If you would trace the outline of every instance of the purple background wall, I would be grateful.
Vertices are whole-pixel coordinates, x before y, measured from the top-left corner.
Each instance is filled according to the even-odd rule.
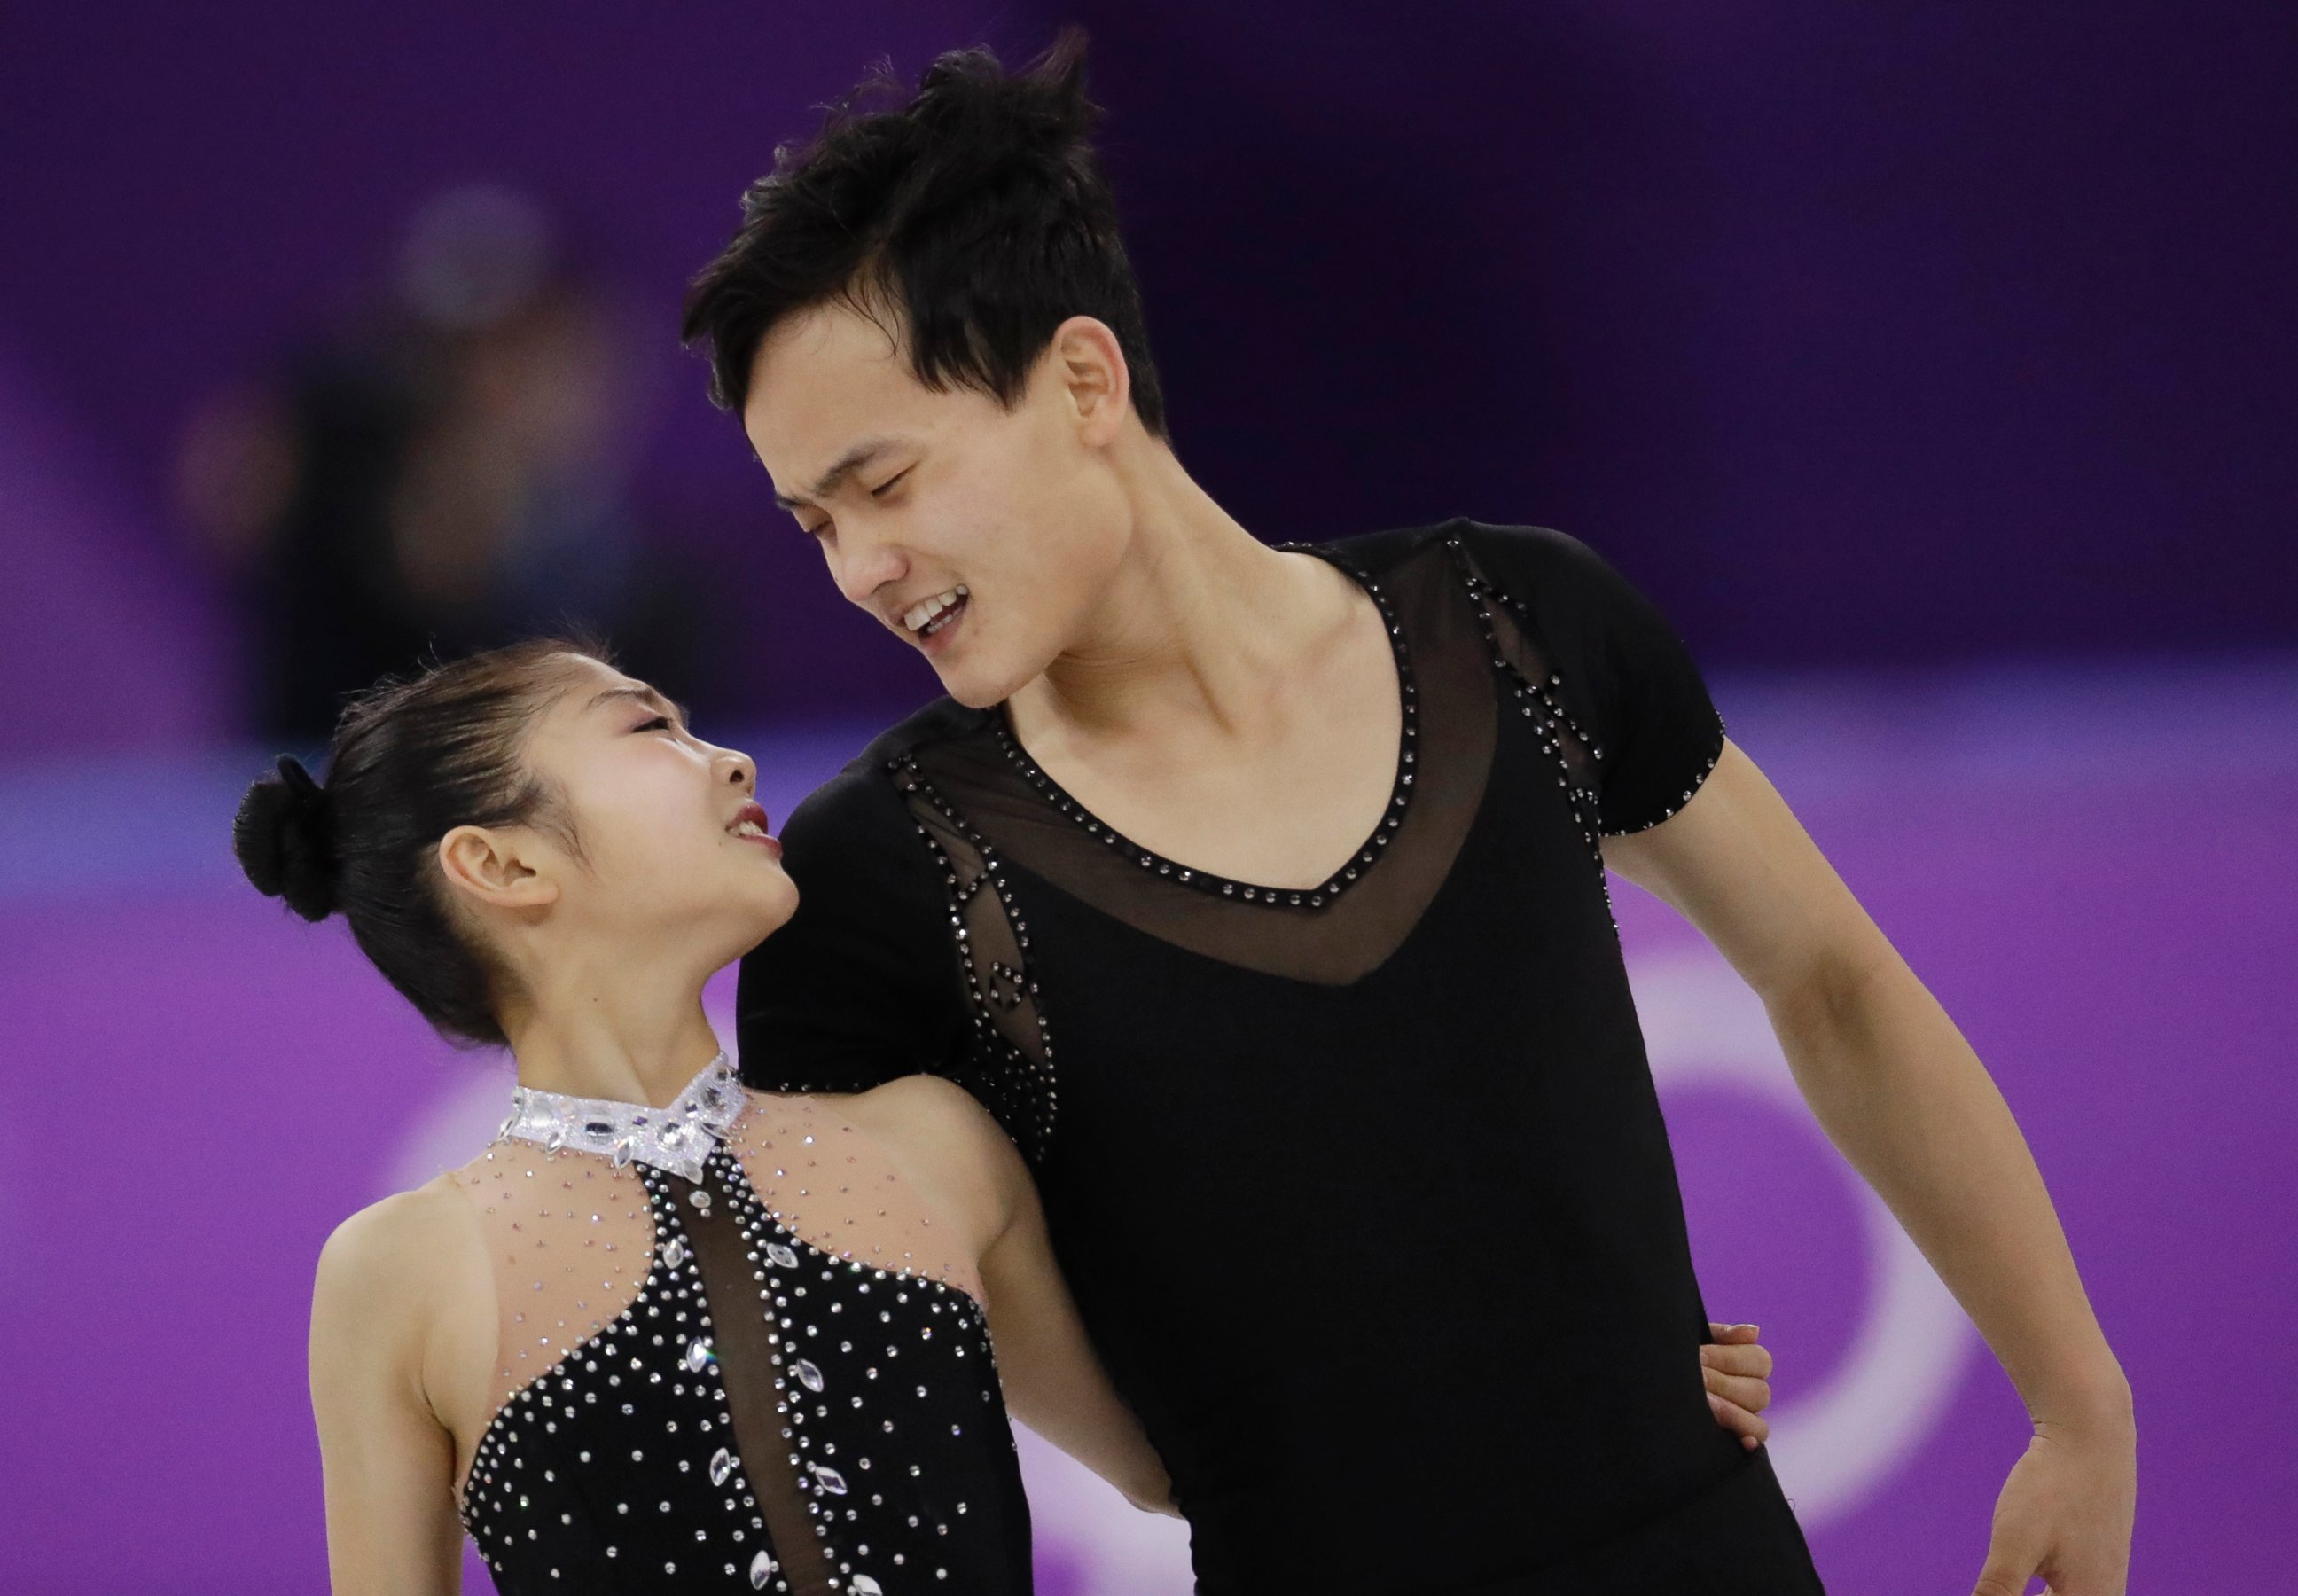
[[[1716,676],[1730,724],[1988,1061],[2029,1135],[2139,1402],[2143,1475],[2134,1591],[2272,1590],[2298,1555],[2289,1501],[2298,1388],[2285,1346],[2298,1311],[2298,1201],[2286,1143],[2298,1104],[2286,1030],[2298,858],[2287,795],[2298,778],[2298,662],[2274,669],[1958,674],[1885,684],[1825,676]],[[0,1587],[12,1592],[309,1592],[324,1568],[317,1460],[302,1375],[311,1260],[328,1230],[350,1210],[469,1154],[492,1131],[508,1086],[500,1067],[439,1046],[360,959],[339,925],[308,928],[239,885],[218,847],[249,757],[149,762],[129,783],[102,764],[0,781],[0,823],[18,850],[0,881],[0,1028],[20,1156],[0,1176],[0,1341],[9,1363]],[[1866,1236],[1853,1179],[1805,1116],[1739,1070],[1751,997],[1669,911],[1616,881],[1625,941],[1680,1161],[1702,1284],[1715,1311],[1759,1321],[1781,1360],[1776,1452],[1832,1589],[1861,1596],[1938,1596],[1976,1577],[1994,1493],[2024,1439],[2018,1401],[1960,1319],[1925,1298],[1885,1300],[1891,1254]],[[1034,1468],[1046,1596],[1128,1596],[1180,1590],[1178,1546],[1113,1496]],[[776,815],[865,734],[862,726],[755,740]],[[1847,1436],[1829,1397],[1894,1329],[1916,1333],[1881,1369],[1877,1405]]]
[[[2298,366],[2298,15],[2276,4],[1807,4],[1796,0],[1319,6],[1309,29],[1289,7],[1090,4],[1116,121],[1112,143],[1186,454],[1249,525],[1301,537],[1454,511],[1564,525],[1618,553],[1710,658],[1872,663],[2076,649],[2153,649],[2298,638],[2298,450],[2289,449]]]
[[[2145,1452],[2137,1589],[2267,1588],[2292,1565],[2294,1271],[2298,1190],[2274,1132],[2298,1113],[2284,1027],[2298,952],[2290,798],[2298,729],[2298,21],[2264,0],[2184,5],[1469,4],[1130,7],[1091,3],[1097,85],[1185,459],[1253,527],[1293,538],[1460,512],[1561,525],[1596,542],[1663,603],[1715,675],[1726,715],[1983,1054],[2027,1124],[2140,1398]],[[232,798],[260,751],[237,744],[240,629],[169,510],[169,459],[194,406],[368,290],[408,211],[449,183],[515,181],[569,206],[657,341],[636,381],[647,501],[737,596],[725,702],[789,800],[929,680],[837,604],[670,336],[679,285],[727,230],[740,186],[872,56],[913,70],[938,47],[985,37],[1020,54],[1050,35],[1055,7],[705,5],[659,13],[606,4],[338,12],[240,0],[218,7],[17,7],[0,29],[0,1055],[29,1159],[0,1177],[0,1345],[10,1349],[0,1589],[310,1590],[322,1554],[300,1356],[310,1258],[330,1225],[466,1132],[479,1067],[434,1045],[332,932],[293,925],[237,883],[221,840]],[[1622,887],[1627,941],[1650,1024],[1676,1036],[1668,1094],[1703,1275],[1719,1309],[1761,1319],[1785,1360],[1779,1455],[1803,1480],[1823,1568],[1847,1592],[1950,1591],[1976,1570],[1990,1496],[2019,1442],[2016,1402],[1962,1329],[1882,1394],[1914,1418],[1853,1490],[1819,1411],[1871,1344],[1889,1256],[1809,1124],[1724,1065],[1733,1002],[1705,983],[1696,936]],[[1138,1546],[1048,1475],[1048,1593],[1170,1589],[1170,1543]]]
[[[1070,14],[1095,31],[1116,170],[1186,458],[1248,523],[1273,536],[1318,536],[1459,512],[1565,525],[1614,552],[1713,661],[1870,663],[2076,650],[2287,644],[2298,639],[2298,451],[2287,447],[2298,403],[2298,18],[2265,0],[2105,4],[1479,4],[1296,8],[1204,4],[685,8],[676,20],[610,4],[336,12],[242,0],[194,12],[155,5],[19,8],[0,23],[0,364],[12,387],[76,434],[79,467],[106,486],[136,562],[178,576],[169,594],[124,591],[108,624],[45,605],[41,583],[6,583],[0,620],[13,660],[186,621],[203,603],[165,515],[168,460],[194,400],[365,288],[409,209],[449,182],[508,179],[564,201],[605,252],[653,333],[644,491],[748,599],[730,702],[764,713],[819,715],[905,703],[924,678],[835,607],[813,603],[812,552],[772,512],[747,452],[669,345],[678,286],[730,227],[740,187],[874,55],[913,72],[937,46],[985,37],[1021,54]],[[120,676],[60,736],[101,742],[147,722]]]

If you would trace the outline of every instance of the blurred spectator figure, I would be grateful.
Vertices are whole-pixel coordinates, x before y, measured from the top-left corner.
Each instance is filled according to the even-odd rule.
[[[351,331],[304,350],[273,382],[219,394],[194,419],[178,467],[183,509],[238,582],[247,604],[252,721],[270,736],[313,742],[330,732],[344,694],[434,652],[448,657],[540,630],[583,624],[611,636],[631,665],[670,689],[689,674],[677,644],[679,586],[626,501],[628,364],[614,304],[574,260],[553,219],[529,197],[498,187],[465,187],[442,194],[422,209],[405,236],[384,304]]]

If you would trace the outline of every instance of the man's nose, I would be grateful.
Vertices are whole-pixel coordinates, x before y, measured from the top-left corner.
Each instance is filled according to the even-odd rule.
[[[889,583],[898,581],[906,572],[906,560],[898,545],[871,534],[867,530],[848,531],[841,527],[838,539],[834,575],[842,593],[852,604],[873,608],[875,595]]]

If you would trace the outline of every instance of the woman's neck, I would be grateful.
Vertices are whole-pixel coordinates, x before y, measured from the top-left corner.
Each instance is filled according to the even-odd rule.
[[[722,1046],[702,1008],[700,979],[645,980],[641,972],[574,973],[561,962],[557,974],[506,1014],[503,1025],[516,1059],[519,1085],[555,1094],[662,1106],[671,1102],[718,1053]]]

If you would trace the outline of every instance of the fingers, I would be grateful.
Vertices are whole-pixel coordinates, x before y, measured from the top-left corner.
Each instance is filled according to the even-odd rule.
[[[1704,1382],[1710,1397],[1719,1397],[1753,1413],[1760,1413],[1771,1404],[1772,1393],[1768,1382],[1761,1379],[1731,1375],[1710,1369],[1703,1370]]]
[[[2037,1572],[2042,1558],[2024,1534],[2005,1534],[2005,1526],[1998,1522],[1991,1537],[1988,1554],[1973,1591],[1973,1596],[2024,1596],[2030,1577]]]
[[[1973,1596],[2023,1596],[2029,1583],[2029,1576],[2013,1570],[2012,1566],[2007,1564],[1998,1567],[1992,1562],[1983,1570],[1973,1590]]]
[[[1702,1373],[1711,1410],[1721,1426],[1738,1437],[1743,1449],[1752,1451],[1769,1438],[1769,1425],[1760,1415],[1773,1399],[1768,1381],[1773,1364],[1771,1352],[1759,1344],[1760,1327],[1753,1324],[1726,1324],[1711,1321],[1708,1326],[1709,1343],[1701,1347]]]
[[[1767,1380],[1773,1370],[1773,1359],[1768,1349],[1757,1344],[1736,1345],[1707,1344],[1700,1349],[1700,1361],[1703,1368],[1732,1375]]]
[[[1711,1410],[1721,1426],[1739,1438],[1743,1449],[1751,1451],[1769,1437],[1769,1425],[1759,1415],[1727,1399],[1710,1393],[1707,1397]]]

